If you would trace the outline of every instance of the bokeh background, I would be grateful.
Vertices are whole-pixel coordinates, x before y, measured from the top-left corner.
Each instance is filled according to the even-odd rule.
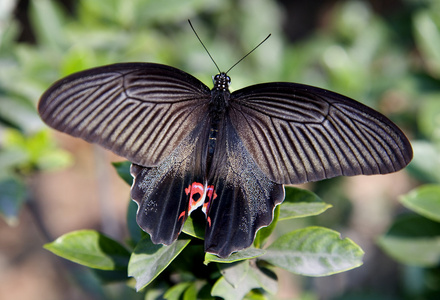
[[[274,81],[289,81],[313,85],[339,92],[379,110],[399,125],[413,142],[415,153],[414,162],[405,170],[391,175],[332,179],[303,186],[314,191],[334,207],[320,216],[279,224],[278,234],[296,227],[317,224],[337,230],[360,245],[366,253],[363,265],[355,270],[322,278],[307,278],[279,271],[279,292],[272,299],[440,299],[440,273],[438,265],[418,266],[394,260],[379,247],[377,242],[398,216],[407,211],[398,203],[398,197],[420,184],[440,182],[440,0],[324,0],[320,1],[280,0],[188,0],[148,1],[144,0],[0,0],[0,215],[0,299],[142,299],[132,289],[120,284],[102,286],[89,270],[57,257],[41,247],[68,231],[88,228],[97,229],[122,242],[127,235],[126,222],[129,188],[116,174],[109,161],[123,160],[102,149],[49,129],[39,119],[36,108],[39,97],[55,80],[77,71],[110,63],[134,61],[164,63],[184,70],[211,86],[211,78],[217,71],[187,23],[190,18],[198,33],[221,69],[225,71],[271,32],[271,38],[230,72],[233,90],[256,83]]]

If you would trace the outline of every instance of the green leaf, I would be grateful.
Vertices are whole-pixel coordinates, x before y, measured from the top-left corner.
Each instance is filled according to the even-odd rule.
[[[272,233],[274,229],[275,229],[278,222],[280,211],[280,205],[277,205],[274,210],[273,215],[273,219],[270,225],[266,227],[260,228],[257,232],[253,245],[257,248],[261,248],[264,246],[265,242],[267,239]]]
[[[404,206],[414,211],[423,216],[436,221],[440,222],[440,185],[425,185],[411,191],[411,192],[401,197],[400,200]]]
[[[182,295],[185,291],[192,283],[190,282],[181,282],[183,283],[179,283],[173,286],[169,289],[167,291],[164,295],[164,299],[171,300],[180,300]]]
[[[183,295],[183,300],[197,300],[197,287],[196,282],[192,282],[189,286],[185,291]]]
[[[21,181],[13,177],[6,177],[0,180],[0,213],[4,218],[8,224],[8,225],[12,226],[18,224],[18,215],[22,206],[25,201],[27,194],[26,188],[25,184]]]
[[[241,280],[239,284],[231,284],[224,276],[219,279],[214,285],[211,294],[215,296],[221,297],[226,300],[233,299],[242,299],[253,289],[261,288],[268,292],[273,294],[276,293],[277,285],[276,276],[271,272],[266,269],[261,269],[256,266],[251,266],[247,268],[239,264],[234,267],[240,267],[240,276]],[[247,261],[240,264],[245,264],[249,265],[249,261]]]
[[[136,279],[136,288],[138,291],[145,287],[165,269],[190,242],[190,239],[179,239],[169,246],[160,245],[153,244],[149,236],[147,235],[139,242],[131,256],[128,266],[128,275]]]
[[[127,184],[131,186],[133,182],[133,178],[131,175],[130,170],[131,162],[127,161],[124,161],[120,162],[113,162],[112,164],[113,166],[116,170],[118,174]]]
[[[311,216],[320,214],[332,206],[324,202],[315,194],[307,190],[291,187],[286,187],[286,196],[284,201],[281,205],[280,212],[279,221],[296,218]]]
[[[239,287],[238,286],[247,275],[248,272],[250,267],[249,262],[248,260],[244,260],[246,261],[242,261],[228,264],[218,264],[221,273],[227,282],[235,288]]]
[[[266,254],[260,258],[270,263],[293,273],[310,276],[324,276],[352,269],[362,264],[362,258],[364,253],[361,248],[348,238],[341,239],[338,232],[322,227],[307,227],[307,228],[296,230],[280,237],[266,249]]]
[[[205,230],[205,223],[199,222],[195,219],[190,216],[188,216],[187,220],[186,220],[183,228],[182,231],[187,234],[191,236],[195,237],[199,239],[204,240]]]
[[[44,245],[44,248],[59,256],[82,265],[92,268],[103,270],[122,270],[126,268],[129,260],[130,254],[121,244],[106,236],[94,230],[81,230],[68,233],[58,238],[53,242]]]
[[[439,154],[440,148],[430,142],[424,141],[412,141],[411,143],[413,148],[414,154],[413,160],[411,162],[408,166],[408,169],[418,178],[422,180],[427,182],[436,183],[440,182],[440,172],[438,171],[440,168],[440,156]]]
[[[433,267],[437,266],[440,259],[440,236],[436,238],[415,238],[411,239],[399,237],[385,236],[379,237],[378,243],[386,253],[397,261],[405,264],[423,267]]]
[[[127,225],[128,231],[130,235],[131,240],[130,242],[132,246],[133,247],[140,242],[140,241],[146,234],[139,226],[137,223],[136,218],[138,207],[137,203],[131,200],[129,200],[127,211]]]
[[[206,265],[211,262],[226,263],[231,263],[239,261],[244,260],[255,258],[261,256],[265,253],[265,250],[254,248],[248,248],[231,254],[229,257],[225,258],[221,258],[215,255],[208,253],[205,254],[205,258],[204,263]]]
[[[440,223],[431,220],[415,214],[401,216],[397,218],[386,234],[379,238],[378,243],[384,250],[389,255],[398,261],[405,264],[426,267],[436,266],[440,260]]]
[[[416,238],[435,237],[440,234],[440,223],[431,220],[419,215],[411,213],[412,214],[407,214],[401,215],[397,217],[392,225],[389,229],[386,235],[391,236],[411,238]]]

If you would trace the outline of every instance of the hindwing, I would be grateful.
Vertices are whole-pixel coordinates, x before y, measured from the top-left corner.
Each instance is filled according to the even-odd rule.
[[[199,124],[195,129],[162,163],[154,167],[144,167],[134,164],[131,168],[131,173],[134,178],[131,194],[132,199],[138,204],[137,223],[143,230],[150,234],[153,243],[171,244],[178,236],[190,212],[203,204],[203,200],[198,197],[194,183],[201,183],[206,182],[204,155],[207,151],[202,148],[206,142],[209,126],[204,122]],[[201,200],[202,202],[194,203],[190,200]]]
[[[284,200],[284,187],[269,179],[260,169],[251,155],[250,155],[229,119],[226,119],[223,127],[219,134],[212,166],[208,183],[212,185],[216,194],[209,204],[209,209],[207,213],[207,222],[205,236],[205,250],[223,257],[227,257],[233,252],[249,247],[253,242],[257,231],[262,227],[268,226],[272,222],[274,208]]]

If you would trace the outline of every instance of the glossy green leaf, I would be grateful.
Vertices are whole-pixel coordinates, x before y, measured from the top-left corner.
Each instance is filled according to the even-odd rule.
[[[242,269],[240,276],[242,278],[239,284],[232,284],[223,276],[214,284],[211,295],[221,297],[226,300],[231,299],[243,299],[252,289],[256,289],[260,288],[272,294],[276,293],[277,289],[277,283],[275,275],[271,272],[266,269],[261,269],[256,266],[250,266],[252,267]],[[246,261],[240,264],[250,264]]]
[[[190,239],[179,239],[169,246],[160,245],[153,244],[149,236],[147,235],[139,242],[131,256],[128,266],[128,275],[136,279],[136,288],[138,291],[145,287],[165,269],[190,242]]]
[[[324,276],[352,269],[362,264],[362,258],[364,253],[361,248],[348,238],[342,239],[338,232],[322,227],[307,227],[307,228],[296,230],[280,237],[267,248],[266,254],[260,258],[270,263],[293,273],[310,276]]]
[[[401,197],[400,200],[404,206],[427,218],[440,222],[440,185],[425,185],[411,191],[411,192]]]
[[[401,263],[425,267],[436,266],[440,260],[440,223],[431,220],[415,214],[411,214],[398,217],[385,235],[381,236],[378,241],[379,245],[383,248],[386,253]]]
[[[262,248],[264,245],[267,239],[272,233],[276,227],[276,226],[278,222],[280,211],[280,205],[277,205],[274,210],[273,217],[273,219],[270,225],[266,227],[260,228],[257,232],[253,245],[257,248]]]
[[[221,273],[227,282],[235,288],[240,284],[245,277],[246,277],[250,267],[249,262],[249,260],[245,260],[243,261],[237,262],[229,264],[219,264],[218,266],[220,270]]]
[[[204,240],[205,230],[205,223],[203,222],[198,222],[198,220],[193,219],[190,214],[185,222],[182,232],[183,232],[191,236]]]
[[[118,174],[127,184],[131,186],[133,181],[133,177],[131,175],[130,170],[131,162],[127,161],[124,161],[120,162],[113,162],[112,164],[113,166],[116,170]]]
[[[295,218],[311,216],[320,214],[332,206],[324,202],[315,194],[307,190],[291,187],[286,187],[286,196],[284,201],[281,205],[280,210],[279,221]]]
[[[229,257],[225,258],[221,258],[215,255],[208,253],[205,254],[205,258],[204,263],[206,265],[211,262],[225,263],[229,263],[255,258],[261,256],[265,253],[265,250],[261,249],[253,248],[248,248],[231,254]]]
[[[126,268],[130,257],[130,253],[121,244],[98,232],[93,230],[80,230],[78,231],[70,232],[58,238],[53,242],[44,245],[44,248],[59,256],[85,266],[92,268],[103,270],[122,270]]]

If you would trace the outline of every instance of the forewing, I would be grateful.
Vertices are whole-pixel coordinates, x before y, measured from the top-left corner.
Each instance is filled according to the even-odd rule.
[[[38,108],[41,117],[49,126],[92,143],[96,143],[137,164],[145,166],[155,166],[170,154],[207,114],[207,104],[210,98],[210,89],[192,76],[178,69],[163,65],[150,63],[124,63],[95,68],[71,75],[55,83],[41,97]]]
[[[192,208],[189,202],[191,193],[190,188],[194,182],[201,183],[205,181],[203,155],[202,147],[206,142],[208,126],[206,122],[201,122],[190,135],[185,138],[177,148],[170,154],[168,158],[157,166],[152,168],[143,167],[135,164],[131,165],[131,173],[134,179],[131,191],[131,197],[138,204],[137,219],[138,225],[151,236],[151,240],[156,244],[160,243],[168,245],[176,240]],[[202,140],[205,136],[205,142]]]
[[[273,213],[275,206],[284,200],[284,190],[283,186],[272,181],[262,172],[246,149],[228,119],[220,133],[213,162],[211,179],[207,181],[213,185],[214,191],[207,214],[207,225],[205,235],[205,251],[224,257],[228,256],[233,252],[249,247],[253,243],[256,233],[261,227],[267,226],[273,221]]]
[[[295,184],[329,178],[341,175],[384,174],[399,170],[407,165],[412,157],[412,149],[410,143],[400,129],[383,115],[354,100],[326,90],[294,83],[271,83],[251,86],[231,94],[229,114],[233,125],[246,148],[263,172],[274,182],[286,184]]]

